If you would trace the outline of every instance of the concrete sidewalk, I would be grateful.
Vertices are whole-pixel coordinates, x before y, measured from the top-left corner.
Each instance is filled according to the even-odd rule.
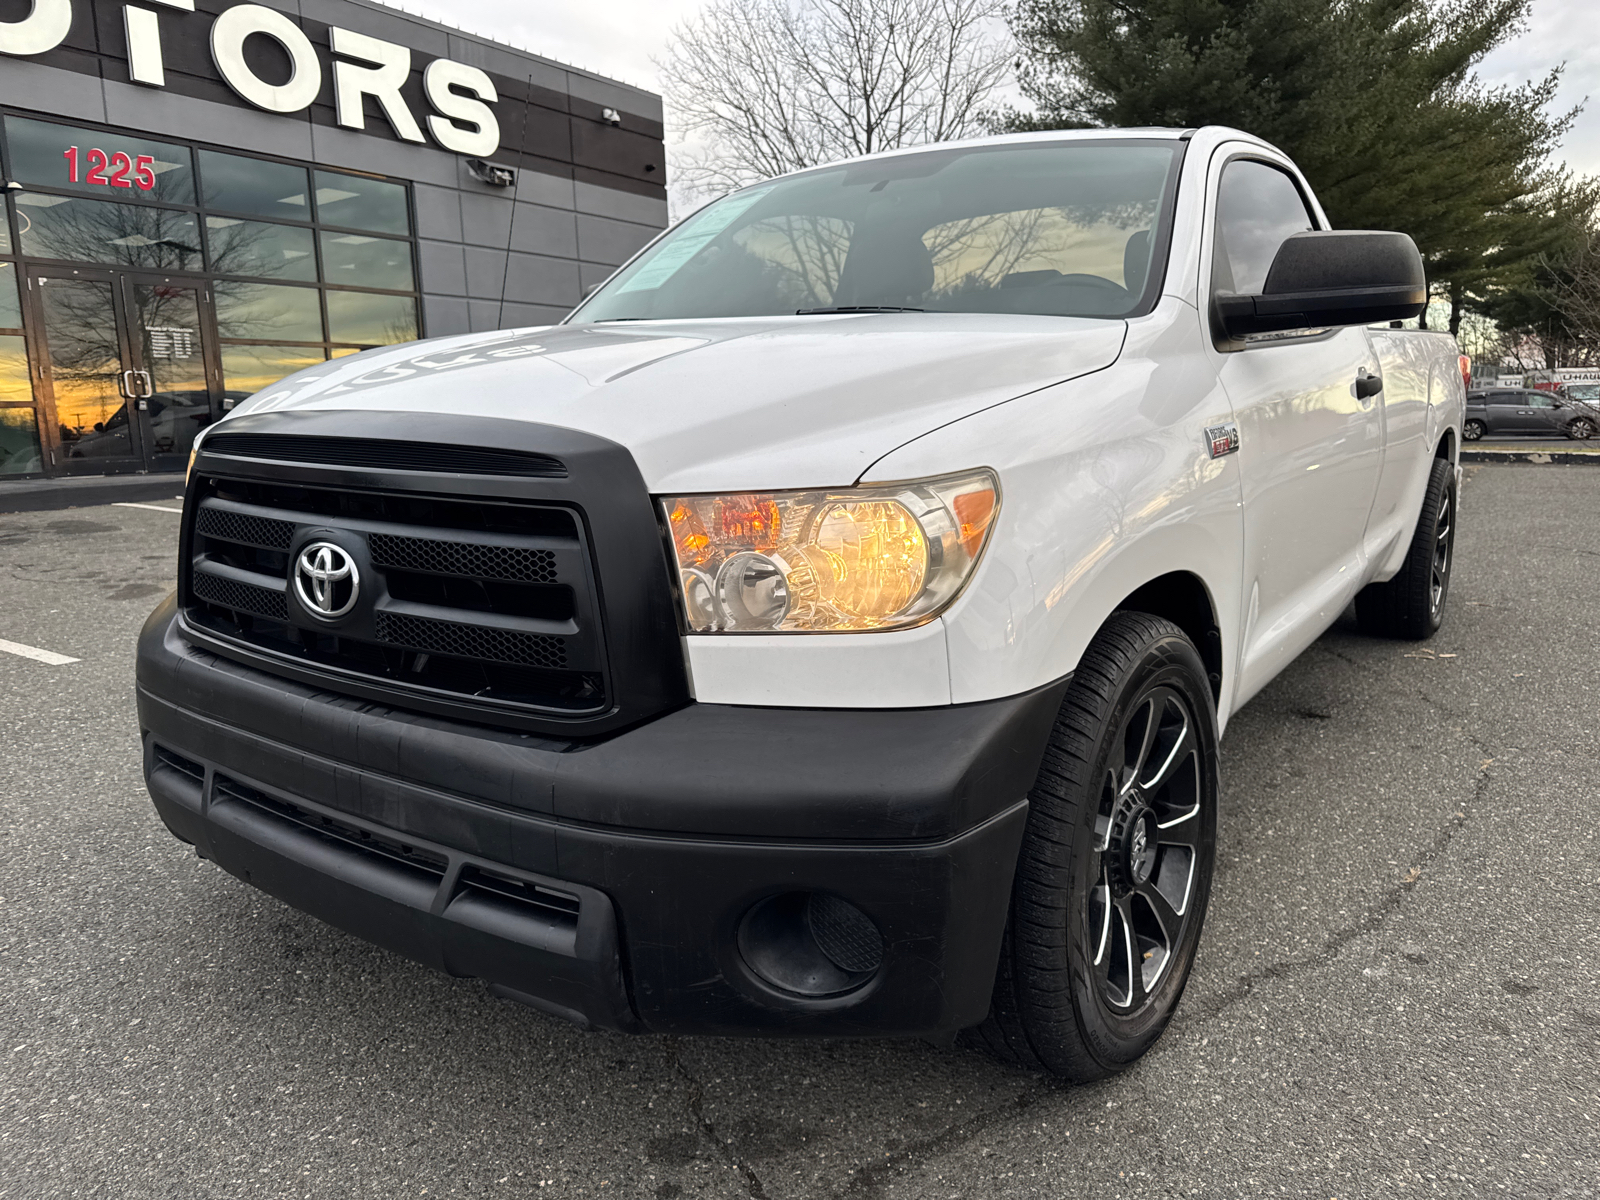
[[[148,502],[181,499],[184,489],[184,477],[176,473],[37,479],[0,483],[0,513],[52,511],[70,508],[99,506],[120,502]]]

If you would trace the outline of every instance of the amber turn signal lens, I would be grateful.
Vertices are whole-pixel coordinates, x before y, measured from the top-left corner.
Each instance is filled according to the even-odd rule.
[[[992,527],[998,498],[995,478],[986,470],[961,476],[901,484],[819,491],[664,498],[663,503],[678,567],[686,622],[691,632],[851,632],[905,627],[929,620],[950,603],[970,576]]]

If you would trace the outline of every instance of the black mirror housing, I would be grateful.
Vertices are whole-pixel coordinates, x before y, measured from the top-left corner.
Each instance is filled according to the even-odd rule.
[[[1379,323],[1415,317],[1423,311],[1428,297],[1423,261],[1412,239],[1403,233],[1372,231],[1316,231],[1293,234],[1280,245],[1259,296],[1220,294],[1216,299],[1217,314],[1226,337],[1237,339],[1253,334],[1299,329]]]

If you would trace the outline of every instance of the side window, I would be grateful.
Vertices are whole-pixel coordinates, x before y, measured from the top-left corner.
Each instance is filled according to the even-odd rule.
[[[1488,403],[1491,405],[1513,405],[1517,403],[1517,394],[1510,392],[1493,392],[1488,397]]]
[[[1315,229],[1314,221],[1294,181],[1280,169],[1257,161],[1241,159],[1229,163],[1223,170],[1219,191],[1213,275],[1213,290],[1244,295],[1260,294],[1271,264],[1282,242],[1292,234]]]
[[[1555,406],[1555,401],[1553,397],[1547,393],[1530,394],[1528,398],[1530,407],[1545,409],[1553,409]]]

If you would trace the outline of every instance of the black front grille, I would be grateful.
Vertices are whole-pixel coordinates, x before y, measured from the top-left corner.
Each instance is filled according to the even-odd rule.
[[[567,669],[567,657],[563,638],[410,616],[381,611],[376,614],[376,633],[379,641],[457,657],[559,670]]]
[[[218,432],[204,442],[207,453],[310,464],[344,466],[369,469],[418,471],[476,475],[563,478],[567,473],[564,463],[549,455],[500,448],[442,445],[382,439]]]
[[[453,575],[492,580],[555,583],[558,579],[555,554],[551,551],[513,546],[490,545],[379,534],[369,536],[368,542],[374,565],[405,568],[425,573]]]
[[[575,513],[558,505],[334,488],[212,477],[203,481],[191,507],[195,513],[184,612],[191,625],[292,664],[395,692],[391,699],[442,697],[508,710],[543,710],[570,718],[603,711],[608,702],[604,650],[588,551]],[[362,589],[356,608],[340,620],[322,620],[301,606],[292,586],[296,557],[308,542],[331,540],[348,550],[357,563]]]
[[[197,519],[197,532],[222,540],[250,546],[286,550],[292,542],[295,526],[292,522],[252,516],[208,507],[200,512]]]
[[[211,573],[196,573],[193,579],[194,594],[200,599],[219,607],[279,622],[287,621],[287,602],[284,590],[254,585]]]
[[[196,784],[204,785],[204,767],[199,763],[157,744],[153,749],[154,767],[170,769],[186,777]]]

